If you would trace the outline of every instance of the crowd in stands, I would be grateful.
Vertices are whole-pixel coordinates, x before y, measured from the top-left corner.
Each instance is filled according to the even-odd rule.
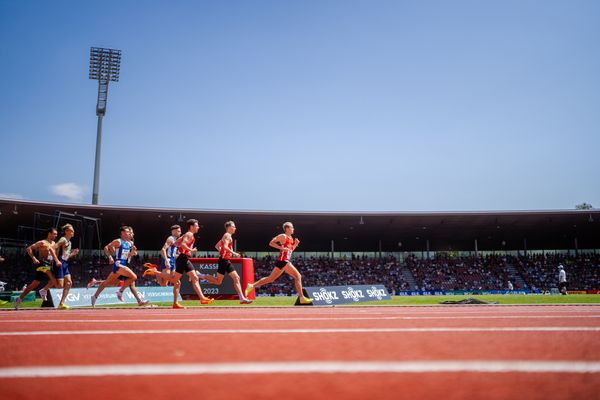
[[[354,256],[342,259],[294,257],[293,263],[301,273],[304,286],[320,286],[374,284],[384,284],[391,293],[414,290],[506,290],[510,280],[516,289],[527,289],[535,291],[545,291],[557,286],[557,266],[562,263],[567,273],[568,290],[600,289],[600,255],[590,254],[581,254],[577,256],[555,255],[535,255],[524,257],[497,256],[475,257],[439,257],[431,259],[420,259],[409,255],[402,264],[393,258],[370,258]],[[0,265],[0,281],[7,282],[6,290],[20,290],[33,279],[34,271],[31,261],[24,251],[1,255],[5,260]],[[72,260],[70,267],[75,287],[84,287],[91,278],[104,279],[110,272],[111,268],[104,257],[88,256]],[[266,295],[289,295],[295,293],[294,280],[285,274],[279,280],[260,289],[258,293]],[[157,285],[153,278],[143,276],[143,264],[147,262],[158,264],[159,258],[135,256],[129,265],[138,276],[137,286]],[[256,279],[269,275],[274,267],[276,259],[268,256],[254,261]],[[413,288],[406,279],[413,277],[416,284]],[[519,286],[520,278],[526,283]]]
[[[567,274],[567,286],[569,290],[577,290],[600,289],[600,255],[590,254],[584,253],[577,256],[566,257],[561,255],[538,255],[527,257],[509,257],[508,261],[515,266],[519,274],[527,284],[526,288],[534,291],[543,290],[549,290],[556,287],[557,278],[557,265],[562,264]]]
[[[442,257],[431,259],[418,259],[414,257],[407,257],[406,264],[417,283],[416,290],[506,290],[510,281],[515,289],[523,289],[535,292],[548,291],[558,286],[558,265],[562,263],[567,273],[567,285],[569,290],[582,290],[600,289],[600,255],[588,254],[570,255],[555,255],[547,254],[516,257],[506,256],[466,257],[452,258]]]
[[[22,252],[23,254],[18,253],[16,254],[1,254],[4,261],[0,266],[0,281],[6,282],[5,290],[19,290],[32,279],[34,274],[31,259]]]
[[[415,279],[417,285],[414,289],[423,291],[442,290],[446,291],[457,290],[491,290],[506,289],[509,281],[514,282],[516,278],[510,274],[503,259],[498,256],[474,257],[462,257],[456,258],[440,257],[432,259],[419,259],[413,256],[406,259],[406,264]]]

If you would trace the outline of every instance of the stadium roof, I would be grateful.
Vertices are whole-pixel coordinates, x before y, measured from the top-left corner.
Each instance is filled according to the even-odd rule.
[[[380,244],[383,251],[425,251],[428,243],[430,251],[473,251],[475,239],[480,250],[522,250],[526,244],[528,249],[574,249],[576,238],[579,249],[600,249],[600,209],[579,210],[493,211],[450,212],[338,212],[218,210],[154,208],[53,203],[6,199],[0,199],[0,237],[33,240],[33,238],[19,237],[19,226],[33,226],[35,212],[39,215],[35,222],[36,228],[45,228],[56,223],[51,217],[59,212],[101,219],[101,237],[103,244],[118,236],[118,227],[123,224],[134,226],[136,234],[136,243],[140,249],[160,249],[172,223],[184,224],[186,219],[197,218],[200,222],[198,249],[211,250],[222,234],[224,222],[232,218],[238,226],[237,238],[239,251],[268,251],[268,241],[281,230],[282,222],[293,221],[302,244],[298,251],[330,251],[332,239],[335,244],[335,251],[378,251]]]

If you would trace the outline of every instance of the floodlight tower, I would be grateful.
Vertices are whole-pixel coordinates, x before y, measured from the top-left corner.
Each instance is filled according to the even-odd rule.
[[[98,80],[98,96],[97,100],[96,113],[98,117],[97,134],[94,173],[92,204],[98,204],[98,193],[100,165],[101,142],[102,130],[102,119],[106,112],[108,89],[109,81],[118,82],[119,78],[121,58],[121,50],[91,47],[90,52],[89,79]]]

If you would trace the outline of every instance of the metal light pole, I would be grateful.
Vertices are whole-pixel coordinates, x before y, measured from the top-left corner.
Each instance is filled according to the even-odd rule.
[[[119,78],[121,58],[121,50],[91,47],[90,54],[89,79],[98,80],[98,96],[96,110],[96,114],[98,117],[97,134],[95,158],[92,204],[98,204],[99,179],[101,147],[102,127],[102,119],[106,112],[108,89],[109,81],[118,82]]]

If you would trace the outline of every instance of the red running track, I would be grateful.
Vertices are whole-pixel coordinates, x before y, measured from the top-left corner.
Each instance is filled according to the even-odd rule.
[[[53,310],[36,310],[0,313],[0,353],[4,362],[0,369],[0,392],[3,398],[95,399],[141,397],[152,399],[198,397],[216,399],[254,398],[306,399],[310,398],[379,399],[477,399],[535,398],[550,399],[597,398],[600,388],[600,306],[452,306],[440,307],[249,308],[137,309]]]

